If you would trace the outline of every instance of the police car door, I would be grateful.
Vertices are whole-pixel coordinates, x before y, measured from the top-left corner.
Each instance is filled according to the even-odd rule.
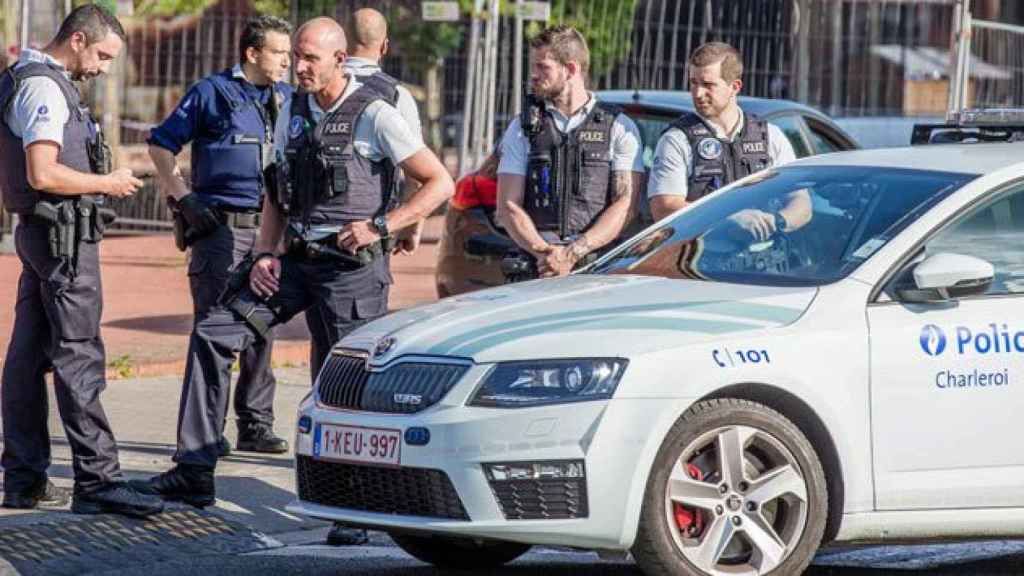
[[[941,303],[915,304],[893,301],[871,304],[868,309],[871,344],[871,395],[876,505],[878,509],[943,509],[1024,506],[1024,275],[1024,184],[992,197],[934,234],[924,244],[924,258],[941,252],[971,255],[994,265],[995,280],[983,294],[961,297]]]

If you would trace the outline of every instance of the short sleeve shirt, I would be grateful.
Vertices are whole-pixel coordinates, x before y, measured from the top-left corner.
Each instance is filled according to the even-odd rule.
[[[426,147],[421,135],[412,131],[397,109],[382,100],[378,100],[369,104],[356,122],[353,138],[353,147],[358,154],[371,161],[378,162],[388,157],[396,166]],[[357,78],[350,74],[348,85],[342,95],[330,108],[327,112],[333,112],[362,85]],[[309,104],[313,119],[318,124],[326,113],[318,104],[313,95],[308,94]]]
[[[647,190],[648,197],[663,195],[686,197],[688,188],[689,175],[693,170],[694,162],[691,145],[685,133],[678,129],[673,128],[664,133],[657,144]],[[772,166],[778,166],[795,160],[796,156],[791,144],[782,131],[775,125],[767,123],[768,154]],[[724,141],[732,141],[742,130],[745,123],[745,116],[741,109],[741,118],[732,134],[727,135],[711,122],[705,122],[715,130],[715,136]]]
[[[4,120],[13,134],[22,139],[24,149],[35,142],[44,141],[53,142],[62,146],[65,125],[70,118],[70,111],[63,93],[58,84],[52,78],[37,76],[23,80],[13,97]],[[20,52],[17,68],[29,62],[47,63],[58,67],[66,73],[64,66],[47,54],[33,49],[25,49]]]
[[[642,153],[641,136],[636,124],[627,115],[619,114],[612,125],[610,147],[613,171],[627,171],[644,172]],[[498,173],[503,174],[526,176],[530,144],[521,128],[518,116],[511,122],[504,135],[500,144],[501,156]],[[549,104],[547,110],[551,113],[556,129],[567,134],[582,124],[598,102],[592,93],[588,102],[569,118]]]
[[[400,84],[396,87],[397,97],[396,108],[409,126],[413,133],[422,135],[422,127],[417,104],[410,91],[404,86]],[[346,71],[358,78],[367,76],[383,71],[377,63],[365,58],[349,57],[345,66]]]

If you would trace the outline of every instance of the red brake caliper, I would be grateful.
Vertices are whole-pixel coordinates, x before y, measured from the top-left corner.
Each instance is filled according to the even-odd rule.
[[[673,509],[674,517],[678,528],[684,536],[692,537],[698,535],[702,532],[704,525],[704,517],[700,510],[686,507],[677,502],[673,502]],[[686,464],[686,470],[690,477],[699,481],[703,480],[703,475],[699,468],[692,464]]]

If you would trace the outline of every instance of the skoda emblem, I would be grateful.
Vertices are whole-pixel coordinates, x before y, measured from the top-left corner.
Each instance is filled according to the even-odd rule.
[[[303,118],[300,116],[294,116],[290,122],[289,133],[291,138],[297,138],[301,134],[303,126]]]
[[[374,356],[377,357],[383,356],[389,352],[394,346],[396,342],[396,339],[392,337],[385,337],[378,341],[374,350]]]
[[[942,329],[932,324],[928,324],[923,327],[920,336],[920,344],[924,352],[931,356],[937,356],[943,353],[946,346],[946,336]]]
[[[715,138],[703,138],[698,145],[698,152],[701,157],[707,160],[714,160],[719,158],[722,154],[723,149],[720,141]]]

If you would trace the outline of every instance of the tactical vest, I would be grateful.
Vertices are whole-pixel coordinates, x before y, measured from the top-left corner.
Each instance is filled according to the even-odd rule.
[[[722,187],[748,175],[764,169],[772,165],[768,150],[768,136],[767,123],[752,115],[746,115],[743,130],[730,142],[717,138],[713,129],[695,113],[685,113],[664,130],[678,129],[684,132],[691,147],[693,162],[693,171],[689,179],[687,190],[687,200],[692,202]]]
[[[97,161],[90,162],[90,147],[103,147],[102,136],[88,109],[82,105],[78,90],[59,68],[48,64],[31,62],[20,67],[16,64],[5,70],[0,78],[0,163],[3,167],[0,171],[0,195],[3,199],[4,208],[9,212],[23,215],[32,214],[35,206],[40,200],[59,202],[68,198],[34,190],[28,182],[23,141],[12,132],[6,121],[8,111],[21,82],[30,77],[45,76],[55,81],[64,95],[69,111],[69,117],[64,126],[63,141],[58,154],[58,163],[80,172],[89,173],[102,173],[102,168]]]
[[[611,169],[611,129],[620,110],[612,106],[598,102],[579,126],[568,133],[559,132],[549,111],[544,110],[538,119],[529,119],[530,113],[525,107],[522,122],[524,133],[530,140],[524,207],[539,231],[556,232],[563,239],[585,232],[610,203]]]
[[[287,138],[287,116],[279,111],[285,107],[292,89],[283,83],[275,83],[273,93],[266,107],[254,99],[232,75],[232,71],[228,70],[211,76],[204,80],[212,85],[217,97],[223,101],[230,113],[214,119],[212,124],[202,126],[192,148],[192,190],[211,203],[247,209],[260,209],[264,187],[264,171],[273,162],[275,145],[283,145]]]
[[[364,84],[347,97],[336,110],[324,114],[319,123],[314,123],[307,93],[298,93],[293,101],[288,143],[285,153],[286,161],[279,170],[277,203],[293,222],[299,220],[306,226],[341,226],[351,222],[366,220],[386,211],[391,201],[395,183],[395,166],[388,158],[372,161],[357,153],[353,147],[355,127],[360,117],[370,104],[384,98],[375,90]]]
[[[399,82],[397,79],[382,71],[377,71],[375,73],[363,76],[358,76],[360,81],[363,85],[371,88],[380,94],[382,99],[392,106],[397,108],[397,104],[399,95],[398,90]]]

